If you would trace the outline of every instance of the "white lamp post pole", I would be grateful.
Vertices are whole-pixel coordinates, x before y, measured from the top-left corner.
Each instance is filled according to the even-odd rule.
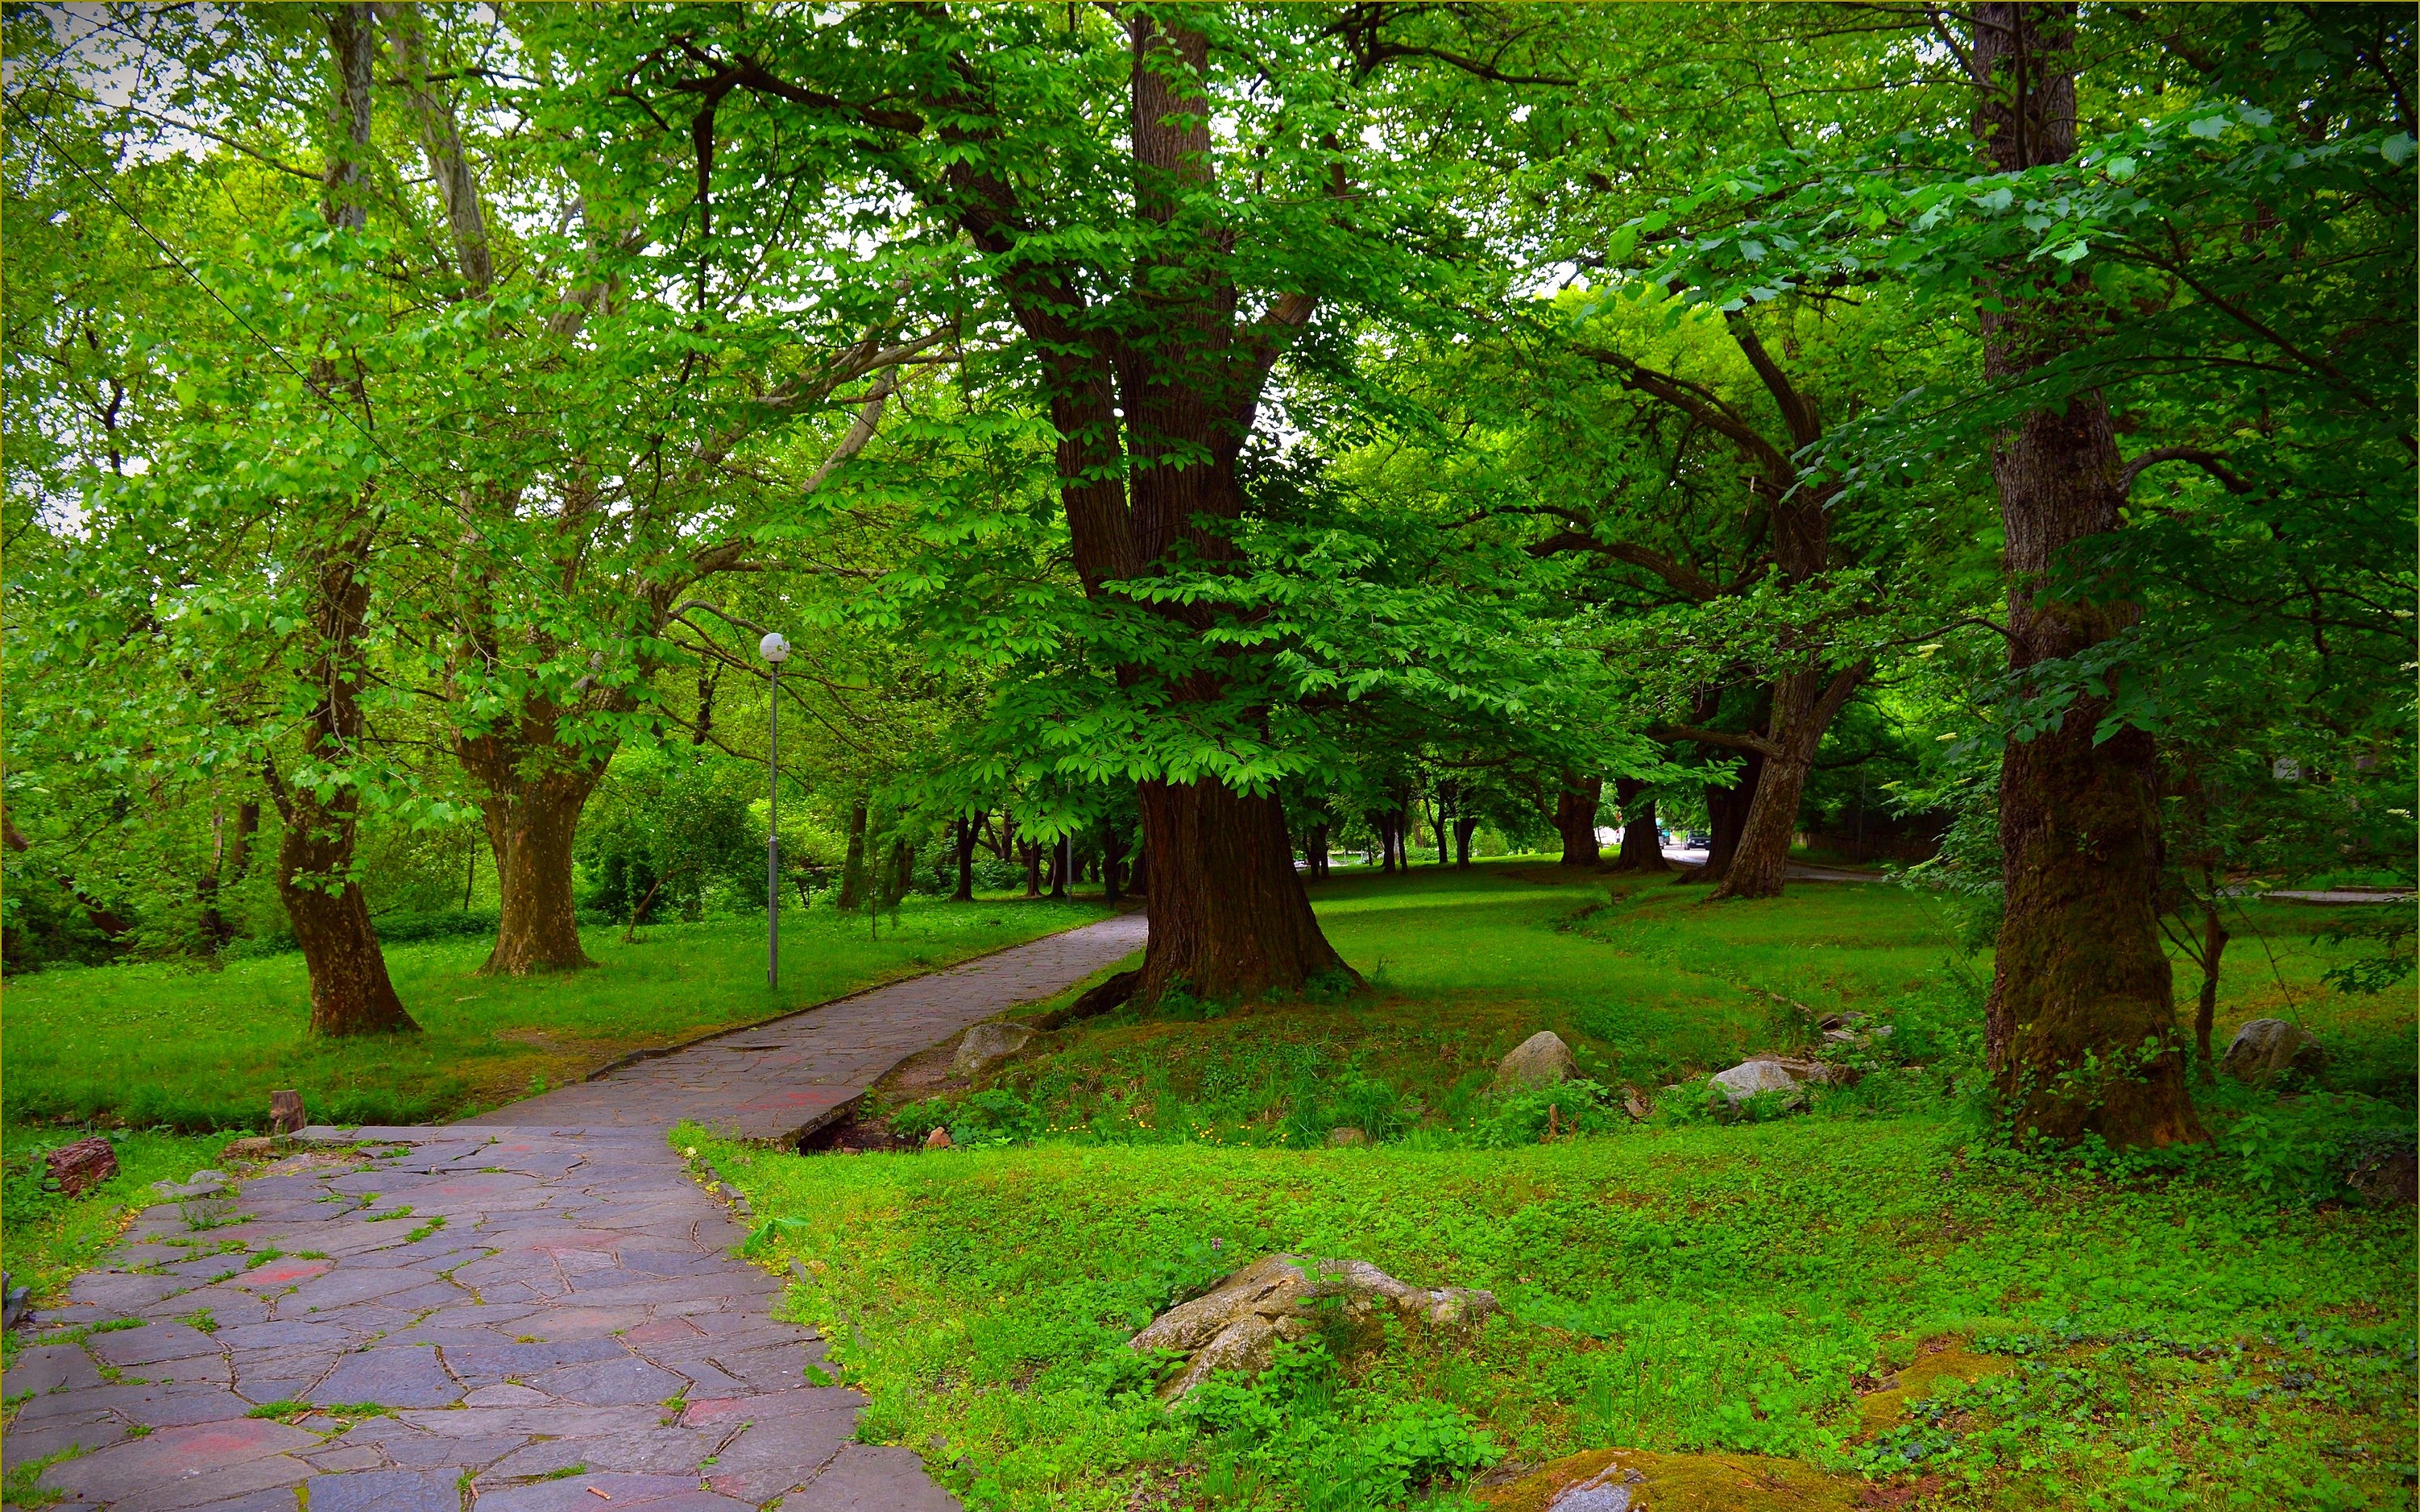
[[[779,668],[791,652],[787,640],[778,633],[768,633],[760,640],[759,652],[770,668],[769,761],[768,869],[768,989],[778,989],[778,940],[780,900],[778,818],[779,758],[778,745]]]

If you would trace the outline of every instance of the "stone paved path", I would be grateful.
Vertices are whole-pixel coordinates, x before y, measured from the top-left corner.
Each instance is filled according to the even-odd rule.
[[[901,1058],[1008,1006],[1053,992],[1140,947],[1142,919],[1123,917],[719,1039],[452,1127],[306,1131],[304,1149],[242,1182],[232,1197],[161,1204],[141,1214],[109,1267],[77,1278],[65,1304],[41,1311],[4,1386],[22,1405],[0,1450],[9,1470],[57,1455],[37,1482],[75,1512],[585,1512],[637,1505],[654,1512],[939,1512],[954,1506],[908,1450],[851,1443],[861,1396],[807,1376],[822,1347],[812,1330],[769,1318],[779,1280],[731,1257],[744,1226],[687,1174],[662,1130],[683,1116],[757,1138],[788,1138],[857,1094]]]
[[[507,1105],[465,1122],[664,1128],[678,1116],[741,1138],[789,1144],[826,1122],[900,1061],[1004,1009],[1047,995],[1142,948],[1147,925],[1139,912],[1055,934],[946,969],[871,990],[752,1028],[733,1031],[663,1056],[644,1059],[593,1080]]]

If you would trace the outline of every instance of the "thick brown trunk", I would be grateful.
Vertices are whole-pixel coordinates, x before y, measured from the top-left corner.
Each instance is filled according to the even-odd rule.
[[[500,919],[496,942],[480,973],[515,976],[594,966],[581,943],[573,885],[572,851],[578,821],[596,779],[580,770],[489,789],[481,805],[497,870],[500,897]]]
[[[1701,880],[1719,881],[1727,874],[1745,831],[1747,816],[1753,805],[1756,790],[1762,778],[1766,759],[1761,751],[1747,750],[1732,787],[1706,789],[1705,800],[1709,814],[1709,856]]]
[[[308,973],[311,1002],[310,1030],[317,1035],[343,1036],[415,1030],[419,1027],[403,1008],[389,977],[359,884],[347,880],[333,891],[327,889],[334,854],[351,851],[350,816],[341,822],[341,841],[321,830],[316,841],[308,825],[288,823],[280,850],[278,887]]]
[[[1737,845],[1714,896],[1718,899],[1771,898],[1781,894],[1804,786],[1824,733],[1869,669],[1862,665],[1827,676],[1820,671],[1794,672],[1775,684],[1768,737],[1778,749],[1764,762],[1744,816]]]
[[[866,856],[868,805],[859,800],[851,809],[837,906],[845,912],[864,905],[867,890]]]
[[[1664,872],[1671,868],[1662,853],[1655,804],[1647,783],[1636,779],[1616,779],[1616,796],[1623,829],[1617,856],[1610,869],[1619,872]]]
[[[1063,836],[1050,848],[1047,896],[1055,900],[1063,900],[1068,894],[1071,884],[1072,841],[1069,837]]]
[[[1480,822],[1476,816],[1464,815],[1454,821],[1455,863],[1458,869],[1467,870],[1470,866],[1472,840]]]
[[[1305,841],[1305,876],[1313,879],[1323,878],[1327,874],[1329,825],[1321,822],[1311,826]]]
[[[2005,909],[1987,1014],[1987,1048],[1997,1086],[2016,1132],[2062,1141],[2095,1133],[2115,1147],[2159,1146],[2204,1138],[2186,1091],[2169,964],[2160,945],[2156,900],[2161,862],[2150,736],[2135,728],[2095,738],[2109,701],[2086,695],[2068,706],[2058,728],[2006,747],[2000,785]],[[2119,456],[2106,403],[2088,392],[2031,414],[1994,440],[1993,462],[2007,541],[2010,662],[2014,671],[2077,655],[2130,626],[2138,611],[2121,601],[2063,602],[2046,597],[2053,570],[2079,541],[2120,528]],[[1985,3],[1973,12],[1974,62],[1990,85],[1979,94],[1972,127],[1998,170],[2010,173],[2063,161],[2074,151],[2074,6]],[[2022,379],[2069,348],[2089,318],[2086,285],[2054,286],[2040,269],[2009,269],[1998,312],[1982,316],[1986,378],[2004,384]]]
[[[1561,841],[1560,866],[1593,869],[1599,864],[1601,853],[1595,830],[1597,810],[1602,799],[1602,779],[1582,777],[1567,774],[1558,796],[1555,825]]]
[[[1273,795],[1251,796],[1207,779],[1186,785],[1156,781],[1138,784],[1145,847],[1153,870],[1149,939],[1139,996],[1147,1004],[1176,984],[1205,999],[1226,999],[1297,990],[1311,978],[1347,968],[1322,934],[1294,865],[1280,802]]]

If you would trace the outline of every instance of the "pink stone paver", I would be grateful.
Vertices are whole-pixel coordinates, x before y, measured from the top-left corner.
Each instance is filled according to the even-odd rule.
[[[304,1131],[304,1142],[349,1151],[295,1156],[243,1183],[232,1220],[206,1228],[173,1202],[141,1214],[105,1267],[76,1278],[64,1304],[34,1318],[6,1392],[29,1392],[0,1445],[8,1466],[57,1457],[38,1477],[61,1512],[534,1512],[633,1504],[667,1512],[939,1512],[956,1507],[908,1450],[854,1443],[859,1394],[806,1381],[823,1349],[814,1331],[769,1317],[780,1281],[733,1257],[744,1224],[687,1173],[663,1133],[684,1117],[747,1138],[795,1142],[905,1057],[1010,1006],[1055,993],[1142,946],[1141,917],[1124,916],[621,1067],[596,1080],[450,1126]],[[247,1415],[271,1402],[388,1408],[355,1419],[288,1409],[284,1422]]]

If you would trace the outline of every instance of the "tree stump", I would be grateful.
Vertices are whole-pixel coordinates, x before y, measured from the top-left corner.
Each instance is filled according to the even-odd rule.
[[[74,1198],[118,1173],[119,1167],[112,1146],[105,1137],[95,1135],[50,1150],[45,1158],[49,1175],[57,1181],[62,1194]]]
[[[299,1132],[308,1123],[300,1090],[272,1090],[271,1104],[271,1130],[273,1134],[291,1134]]]

